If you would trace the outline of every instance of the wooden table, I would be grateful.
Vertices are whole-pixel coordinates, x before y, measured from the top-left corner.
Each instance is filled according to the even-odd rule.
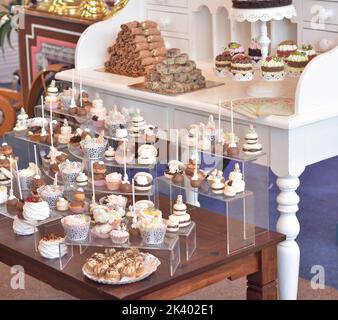
[[[172,278],[163,261],[158,270],[148,278],[140,282],[123,286],[110,286],[98,284],[84,277],[81,271],[83,264],[88,256],[87,252],[81,256],[75,249],[73,258],[62,271],[52,266],[50,262],[40,257],[39,253],[34,251],[34,236],[22,237],[16,236],[12,230],[12,221],[8,219],[0,220],[0,261],[8,265],[22,265],[28,274],[58,289],[81,299],[173,299],[190,293],[227,278],[233,280],[246,276],[248,281],[247,294],[247,299],[277,299],[277,289],[276,285],[277,271],[277,245],[285,240],[285,236],[278,233],[266,231],[255,238],[255,245],[230,255],[226,254],[226,217],[197,208],[191,212],[192,219],[197,223],[197,248],[192,258],[187,262],[183,260]]]

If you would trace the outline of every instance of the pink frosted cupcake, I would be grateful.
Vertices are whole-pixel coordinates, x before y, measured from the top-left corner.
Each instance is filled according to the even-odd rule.
[[[126,243],[129,239],[129,232],[127,231],[125,226],[121,227],[123,228],[119,227],[118,229],[114,230],[111,231],[110,235],[113,243],[118,244],[122,244]]]
[[[114,172],[109,174],[105,177],[105,181],[107,189],[113,191],[119,190],[120,187],[122,182],[122,176],[120,173]]]

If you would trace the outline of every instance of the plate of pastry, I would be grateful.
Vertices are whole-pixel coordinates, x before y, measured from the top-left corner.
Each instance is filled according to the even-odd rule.
[[[161,263],[158,258],[157,258],[151,254],[139,252],[139,250],[135,248],[118,251],[112,248],[106,249],[104,253],[95,253],[87,260],[82,269],[83,274],[89,279],[102,284],[115,285],[121,285],[128,284],[140,281],[148,277],[155,272]]]

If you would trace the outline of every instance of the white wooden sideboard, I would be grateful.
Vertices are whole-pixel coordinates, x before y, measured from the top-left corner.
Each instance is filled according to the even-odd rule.
[[[335,87],[338,82],[338,72],[329,72],[338,68],[338,47],[311,61],[300,79],[289,79],[283,83],[286,95],[295,98],[295,115],[288,117],[270,116],[253,121],[239,115],[235,116],[236,133],[242,138],[249,123],[254,122],[262,142],[269,154],[271,170],[278,176],[277,182],[280,192],[276,200],[280,215],[276,229],[287,236],[286,240],[278,246],[278,264],[280,299],[297,299],[300,252],[296,240],[300,230],[300,226],[297,217],[299,198],[296,191],[300,184],[299,177],[307,166],[338,155],[338,129],[338,91]],[[158,19],[156,11],[165,12],[173,7],[177,14],[184,14],[190,1],[160,0],[147,0],[147,12],[142,11],[141,0],[131,0],[128,6],[116,17],[93,25],[83,34],[77,46],[76,59],[77,68],[81,68],[83,85],[101,93],[107,106],[118,105],[122,107],[139,107],[147,119],[160,127],[165,129],[185,127],[193,123],[204,121],[210,113],[218,114],[218,100],[227,101],[233,99],[247,97],[247,88],[254,83],[240,83],[224,78],[224,86],[204,90],[175,97],[165,96],[130,89],[127,85],[143,81],[139,78],[135,79],[105,73],[98,70],[106,59],[105,49],[111,45],[121,23],[136,19],[151,18]],[[165,36],[168,40],[188,37],[189,29],[176,29],[166,24]],[[212,65],[205,62],[198,62],[205,76],[210,80],[214,80]],[[56,75],[59,80],[72,81],[72,71],[65,71]],[[225,109],[222,112],[223,127],[229,126],[229,111]],[[206,45],[203,41],[196,43],[189,38],[187,46],[202,48]],[[203,1],[213,3],[228,2],[227,1]],[[80,82],[77,75],[74,82]],[[173,45],[179,43],[173,40]],[[182,18],[182,27],[185,23]]]

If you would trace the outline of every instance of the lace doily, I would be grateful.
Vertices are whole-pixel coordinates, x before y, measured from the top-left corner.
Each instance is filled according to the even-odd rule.
[[[247,22],[265,21],[265,22],[273,20],[281,20],[286,18],[289,19],[296,16],[296,11],[294,5],[287,6],[274,8],[260,9],[242,9],[232,8],[230,14],[230,18],[240,22],[249,21]]]

